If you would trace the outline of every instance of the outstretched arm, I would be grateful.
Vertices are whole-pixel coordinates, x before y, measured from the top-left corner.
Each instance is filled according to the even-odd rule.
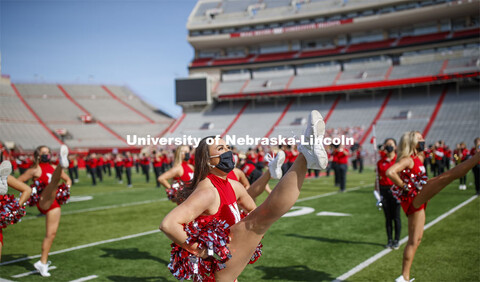
[[[27,185],[23,182],[10,175],[9,175],[7,179],[8,186],[12,187],[14,189],[22,193],[20,199],[19,203],[22,207],[24,204],[29,198],[31,194],[32,189]]]
[[[22,182],[26,182],[31,179],[34,178],[34,174],[35,170],[34,168],[29,168],[31,169],[27,169],[22,175],[20,175],[17,179]]]
[[[200,182],[194,192],[181,204],[168,213],[163,220],[160,226],[160,230],[165,233],[165,235],[175,243],[181,247],[198,256],[204,257],[206,255],[205,250],[198,249],[198,244],[189,245],[186,243],[187,235],[182,225],[190,222],[207,211],[212,207],[217,199],[215,198],[219,197],[213,187],[206,182]]]

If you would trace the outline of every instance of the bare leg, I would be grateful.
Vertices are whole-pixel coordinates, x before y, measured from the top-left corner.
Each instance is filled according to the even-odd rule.
[[[2,243],[0,243],[0,263],[1,261],[2,247],[3,247]]]
[[[41,257],[40,261],[45,264],[47,263],[48,259],[48,255],[51,247],[56,235],[58,228],[61,216],[61,209],[59,208],[55,208],[47,213],[46,216],[46,234],[43,241],[42,246],[42,250]]]
[[[451,169],[427,181],[427,184],[424,185],[423,188],[413,200],[413,205],[416,209],[429,200],[449,184],[455,180],[463,176],[480,161],[480,153],[476,153],[473,157],[463,162]]]
[[[218,281],[232,281],[236,279],[244,269],[261,239],[270,226],[289,210],[295,203],[298,198],[307,170],[307,163],[304,156],[300,154],[290,169],[281,179],[272,192],[262,204],[253,211],[244,219],[230,228],[231,240],[229,247],[233,257],[227,261],[226,266],[223,270],[216,272],[215,277]]]
[[[56,197],[57,188],[61,178],[62,168],[61,166],[57,166],[54,171],[50,182],[43,191],[40,196],[39,205],[42,210],[46,210],[49,209]]]
[[[270,187],[268,183],[265,187],[265,191],[269,194],[271,194],[272,190],[271,191]]]
[[[271,176],[270,177],[270,172],[267,170],[264,174],[253,183],[251,185],[247,191],[250,196],[255,200],[259,195],[263,193],[263,192],[266,188],[266,185],[268,185],[268,181],[270,180]]]
[[[408,218],[408,235],[409,235],[407,244],[404,250],[403,258],[402,273],[404,279],[408,281],[410,278],[410,271],[416,251],[421,241],[423,235],[425,220],[425,210],[423,209],[411,214]]]

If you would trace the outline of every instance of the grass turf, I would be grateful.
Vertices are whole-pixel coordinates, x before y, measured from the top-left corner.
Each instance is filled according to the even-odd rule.
[[[274,224],[262,240],[264,254],[256,264],[248,266],[238,281],[330,281],[382,250],[386,241],[383,213],[376,209],[371,186],[345,193],[301,201],[296,206],[315,208],[314,213],[296,217],[283,218]],[[155,188],[153,184],[146,184],[141,174],[134,174],[134,188],[128,188],[107,177],[102,184],[92,188],[87,177],[81,171],[81,182],[72,188],[72,196],[92,196],[93,200],[70,203],[62,207],[62,220],[51,252],[77,246],[157,229],[164,215],[173,208],[174,204],[167,201],[164,190]],[[66,281],[96,274],[98,281],[176,281],[166,267],[169,259],[169,240],[160,232],[152,234],[99,245],[54,255],[49,258],[58,268],[50,272],[54,281]],[[416,256],[412,273],[419,280],[440,280],[444,277],[461,277],[467,280],[478,280],[480,272],[478,268],[480,240],[478,199],[450,217],[426,231]],[[27,217],[20,223],[4,230],[3,262],[40,253],[40,248],[44,233],[44,218],[35,216],[39,213],[35,208],[29,208]],[[401,249],[384,257],[349,280],[353,281],[392,280],[399,275],[401,267]],[[473,187],[466,191],[458,191],[458,183],[453,183],[431,201],[427,210],[427,223],[470,197]],[[18,281],[38,281],[46,279],[36,274],[20,278],[10,276],[34,270],[32,265],[38,258],[16,263],[0,266],[0,277]],[[306,179],[300,198],[312,197],[336,191],[332,177],[316,179]],[[362,174],[352,171],[348,175],[347,188],[372,184],[374,178],[372,169],[368,169]],[[320,211],[350,213],[348,217],[316,216]],[[402,237],[406,236],[406,218],[402,215]],[[256,202],[261,203],[267,195],[262,195]]]

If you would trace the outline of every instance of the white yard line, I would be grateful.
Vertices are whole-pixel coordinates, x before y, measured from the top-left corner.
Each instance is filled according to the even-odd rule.
[[[156,233],[161,231],[158,230],[154,230],[140,233],[121,237],[96,242],[78,246],[49,253],[49,256],[68,252],[86,248],[103,244],[134,238],[152,234]],[[18,262],[32,259],[37,258],[38,258],[42,255],[33,255],[35,256],[30,256],[14,260],[1,263],[0,262],[0,266],[6,265]]]
[[[38,270],[34,270],[32,271],[31,271],[24,273],[19,274],[11,276],[13,278],[20,278],[28,276],[32,274],[40,273],[39,272]],[[47,269],[50,270],[56,269],[56,266],[52,266]]]
[[[343,281],[347,279],[365,268],[387,254],[393,250],[391,249],[385,249],[371,257],[335,279],[334,282],[338,282]],[[432,221],[425,225],[424,230],[426,230],[437,223],[444,219],[464,206],[476,199],[478,196],[475,195],[441,215]],[[401,245],[408,241],[408,236],[402,239],[399,243]],[[392,280],[395,278],[393,276]]]
[[[167,198],[162,198],[160,199],[153,200],[149,200],[138,202],[133,202],[129,203],[121,204],[106,206],[84,209],[71,211],[62,211],[62,215],[67,215],[83,213],[89,212],[96,211],[106,210],[116,208],[126,207],[130,206],[147,204],[157,202],[167,201],[169,199]],[[42,218],[44,217],[31,216],[27,216],[22,218],[22,220],[28,220]]]
[[[81,282],[90,280],[98,278],[98,276],[96,275],[89,275],[91,276],[83,277],[75,280],[69,281],[72,282]]]

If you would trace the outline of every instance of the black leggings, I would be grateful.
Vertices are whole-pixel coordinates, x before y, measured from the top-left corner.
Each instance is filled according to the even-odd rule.
[[[385,215],[386,221],[386,228],[387,236],[388,240],[392,240],[392,232],[393,226],[392,222],[396,223],[395,224],[395,241],[400,239],[401,228],[400,209],[400,205],[397,201],[393,196],[389,186],[380,186],[380,193],[382,197],[383,210]]]

